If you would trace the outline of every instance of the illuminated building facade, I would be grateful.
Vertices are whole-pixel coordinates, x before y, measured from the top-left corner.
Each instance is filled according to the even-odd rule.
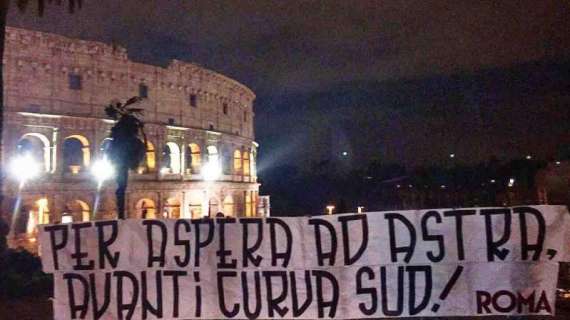
[[[104,114],[104,106],[115,100],[123,101],[136,95],[145,98],[137,106],[144,110],[145,131],[148,141],[145,161],[135,172],[131,172],[127,194],[127,213],[129,218],[198,218],[222,212],[227,216],[258,216],[259,186],[256,175],[256,156],[258,146],[254,140],[253,119],[254,93],[243,85],[225,76],[190,63],[173,60],[166,68],[129,61],[126,49],[97,42],[72,39],[58,35],[7,27],[4,67],[5,102],[3,148],[3,160],[6,168],[14,157],[23,154],[31,156],[40,164],[42,173],[39,177],[26,183],[19,192],[19,183],[8,174],[4,180],[3,217],[10,221],[12,212],[18,211],[12,230],[17,242],[32,237],[36,224],[115,218],[114,182],[108,180],[99,191],[90,170],[92,163],[104,157],[112,122]],[[18,194],[21,198],[19,209],[15,210]]]

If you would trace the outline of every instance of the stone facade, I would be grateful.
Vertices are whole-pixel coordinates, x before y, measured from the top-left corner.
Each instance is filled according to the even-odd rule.
[[[104,114],[104,106],[115,100],[123,101],[134,96],[147,96],[139,105],[144,111],[145,132],[149,142],[145,163],[135,172],[131,172],[127,200],[128,216],[197,218],[221,212],[234,216],[257,216],[258,190],[255,161],[258,145],[254,142],[253,119],[254,93],[243,85],[225,76],[190,63],[173,60],[166,68],[129,61],[126,49],[102,43],[68,38],[58,35],[7,27],[4,63],[5,109],[4,118],[3,155],[5,169],[18,154],[31,153],[42,166],[42,176],[27,183],[19,191],[19,183],[8,175],[5,180],[3,212],[8,220],[14,211],[20,212],[12,230],[19,234],[29,234],[37,223],[57,223],[62,221],[113,218],[116,213],[113,182],[107,181],[99,191],[90,171],[90,165],[104,156],[106,139],[113,124]],[[214,162],[221,167],[221,174],[214,182],[203,179],[203,165]],[[21,199],[20,206],[15,210],[18,194]]]

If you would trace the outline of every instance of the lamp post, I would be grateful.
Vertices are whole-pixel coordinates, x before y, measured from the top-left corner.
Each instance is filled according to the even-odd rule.
[[[328,205],[326,206],[327,212],[327,214],[332,215],[335,208],[335,206],[333,205]]]
[[[16,224],[17,218],[20,213],[22,198],[21,193],[26,182],[27,182],[37,177],[42,172],[39,163],[29,154],[22,154],[24,155],[19,155],[12,159],[9,165],[9,172],[14,180],[18,181],[18,189],[16,202],[13,211],[10,231],[9,232],[8,238],[14,238],[15,236],[14,229]]]
[[[211,188],[212,182],[216,180],[220,177],[221,173],[221,167],[218,161],[217,157],[211,157],[208,161],[202,168],[202,174],[203,178],[206,183],[205,190],[205,199],[203,203],[203,210],[202,217],[206,213],[209,217],[211,211],[209,198],[210,199]]]
[[[96,217],[96,213],[97,213],[100,201],[100,191],[102,186],[105,181],[111,179],[115,174],[115,170],[113,166],[107,158],[103,157],[104,158],[98,160],[92,164],[91,169],[91,173],[95,179],[97,183],[97,190],[92,213],[92,219]]]
[[[9,167],[10,173],[19,183],[19,189],[22,189],[25,183],[30,180],[36,177],[40,174],[40,167],[36,160],[29,154],[25,154],[16,157],[12,160]]]

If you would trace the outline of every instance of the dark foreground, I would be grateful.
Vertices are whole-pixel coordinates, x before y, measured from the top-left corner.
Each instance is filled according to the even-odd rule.
[[[44,297],[46,298],[26,298],[17,300],[5,301],[0,301],[0,320],[50,320],[54,319],[50,298]],[[570,302],[557,306],[557,316],[553,317],[537,316],[518,317],[512,316],[508,317],[504,316],[495,316],[481,317],[482,320],[520,320],[524,319],[533,320],[566,320],[570,319]],[[434,319],[461,320],[471,319],[475,317],[425,317],[423,318],[405,318],[408,319],[413,319],[417,320],[421,319],[430,320]]]

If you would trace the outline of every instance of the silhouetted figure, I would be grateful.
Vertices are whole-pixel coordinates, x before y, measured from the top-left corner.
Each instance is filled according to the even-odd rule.
[[[138,97],[133,97],[123,104],[119,102],[110,105],[105,108],[106,114],[118,122],[112,127],[110,137],[112,140],[110,144],[109,153],[110,159],[115,167],[117,187],[116,193],[118,216],[119,219],[125,219],[125,194],[128,183],[128,173],[129,169],[135,170],[144,159],[146,151],[146,137],[143,130],[143,122],[134,115],[142,113],[142,109],[136,108],[126,108],[142,99]],[[139,138],[140,134],[143,138],[144,142]]]

